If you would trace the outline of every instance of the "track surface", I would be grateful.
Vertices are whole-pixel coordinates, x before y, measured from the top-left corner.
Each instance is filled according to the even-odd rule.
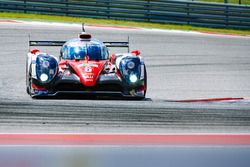
[[[232,97],[241,97],[250,96],[250,37],[230,37],[211,35],[204,35],[192,33],[169,32],[154,30],[121,30],[101,28],[87,27],[87,31],[95,37],[105,41],[125,41],[130,34],[131,49],[140,49],[147,65],[149,87],[146,101],[100,100],[74,100],[70,99],[46,100],[33,100],[25,93],[25,60],[28,49],[28,34],[32,40],[66,40],[76,36],[80,31],[80,26],[61,26],[29,25],[18,23],[0,23],[1,48],[0,59],[0,132],[66,132],[101,133],[108,132],[131,133],[169,133],[182,132],[187,133],[192,132],[239,133],[250,132],[250,101],[215,102],[211,103],[181,103],[171,102],[167,100],[175,100],[201,98]],[[40,48],[57,56],[60,48]]]

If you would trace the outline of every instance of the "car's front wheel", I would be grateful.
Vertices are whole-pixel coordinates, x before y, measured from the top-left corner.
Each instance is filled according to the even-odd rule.
[[[32,81],[31,72],[31,67],[30,70],[27,72],[26,77],[26,91],[30,96],[31,93],[31,89],[32,83],[31,79]]]

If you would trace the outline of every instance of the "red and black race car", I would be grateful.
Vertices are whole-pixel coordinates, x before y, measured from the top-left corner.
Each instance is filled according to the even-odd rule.
[[[117,53],[110,55],[109,52],[108,47],[129,47],[129,42],[102,42],[94,38],[89,34],[82,32],[78,38],[71,39],[67,41],[29,41],[29,46],[61,46],[60,54],[59,58],[49,54],[44,53],[37,49],[31,49],[27,56],[26,79],[27,93],[34,98],[41,97],[77,95],[92,95],[116,97],[124,97],[136,99],[141,99],[145,98],[147,87],[147,77],[145,64],[140,55],[140,51],[136,50],[126,53]]]

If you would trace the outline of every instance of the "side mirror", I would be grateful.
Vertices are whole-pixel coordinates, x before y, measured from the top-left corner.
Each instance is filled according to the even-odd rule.
[[[41,51],[37,49],[33,49],[30,51],[32,54],[37,54],[35,53],[39,52]]]
[[[130,52],[132,53],[130,54],[134,54],[132,55],[137,56],[141,54],[142,53],[138,50],[134,50]]]

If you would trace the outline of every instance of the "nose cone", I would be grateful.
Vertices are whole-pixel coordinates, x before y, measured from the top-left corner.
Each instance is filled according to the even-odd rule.
[[[84,86],[93,87],[95,85],[98,78],[100,74],[101,73],[105,63],[105,61],[97,61],[99,62],[92,61],[88,61],[87,63],[84,61],[81,61],[77,62],[71,62],[70,64],[73,69],[74,69],[78,76],[79,76],[80,80]]]

